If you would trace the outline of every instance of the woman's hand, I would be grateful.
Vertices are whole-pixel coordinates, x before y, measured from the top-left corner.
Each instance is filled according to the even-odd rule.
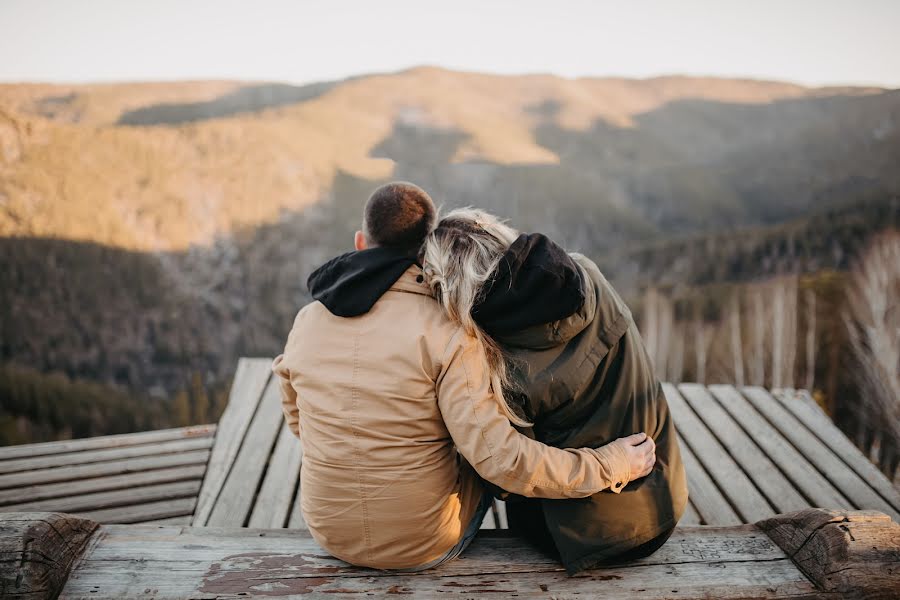
[[[656,460],[655,449],[655,441],[644,433],[638,433],[630,436],[615,440],[612,444],[618,444],[625,453],[627,457],[630,468],[630,481],[646,476],[651,472]]]

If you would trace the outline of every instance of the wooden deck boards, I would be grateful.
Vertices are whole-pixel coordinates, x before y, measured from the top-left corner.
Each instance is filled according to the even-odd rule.
[[[210,425],[80,440],[0,448],[0,510],[53,510],[88,514],[103,522],[182,522],[190,516],[192,525],[306,529],[299,507],[302,446],[284,424],[277,387],[268,359],[241,359],[227,408],[218,426]],[[900,493],[833,424],[804,391],[779,390],[772,394],[761,388],[736,389],[730,385],[663,384],[680,438],[690,491],[690,503],[680,524],[722,526],[752,522],[777,514],[811,506],[838,509],[873,509],[900,520]],[[482,528],[508,528],[504,503],[496,501]]]
[[[411,573],[375,570],[352,566],[326,554],[306,532],[272,529],[185,527],[179,523],[136,526],[106,525],[54,513],[0,513],[0,590],[16,598],[205,599],[253,597],[318,598],[406,595],[417,597],[455,596],[464,598],[529,597],[539,598],[584,597],[703,600],[711,598],[769,600],[789,598],[828,599],[897,597],[896,571],[900,566],[900,526],[882,513],[809,509],[750,524],[728,527],[687,527],[676,530],[665,545],[648,558],[592,569],[569,577],[557,562],[508,532],[485,532],[477,538],[461,558],[431,570]]]
[[[164,518],[183,518],[192,514],[213,442],[215,425],[201,426],[5,448],[0,453],[0,511],[57,511],[89,516],[106,523],[137,523]]]

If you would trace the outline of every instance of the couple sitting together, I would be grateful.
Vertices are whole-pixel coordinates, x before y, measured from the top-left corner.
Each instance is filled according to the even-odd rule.
[[[329,554],[353,564],[381,569],[419,571],[454,559],[470,544],[495,496],[507,500],[509,527],[560,560],[571,574],[597,565],[645,557],[664,544],[686,507],[687,486],[672,417],[630,311],[593,262],[578,254],[570,254],[541,234],[520,234],[493,215],[472,208],[452,211],[438,221],[432,198],[412,183],[392,183],[377,189],[366,204],[362,229],[355,234],[355,250],[331,260],[312,273],[307,284],[314,300],[298,312],[282,355],[275,359],[273,370],[280,377],[286,421],[303,445],[300,507],[313,537]]]

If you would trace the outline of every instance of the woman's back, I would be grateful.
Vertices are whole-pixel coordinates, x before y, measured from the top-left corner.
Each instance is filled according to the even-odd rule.
[[[525,416],[533,422],[532,435],[539,441],[561,448],[602,445],[613,439],[644,431],[656,441],[657,464],[649,476],[629,483],[619,495],[602,492],[585,499],[573,501],[521,500],[533,505],[520,512],[532,515],[537,504],[564,564],[571,572],[584,569],[666,534],[682,515],[687,501],[687,485],[675,431],[666,401],[629,309],[592,261],[580,255],[572,255],[572,267],[580,270],[585,299],[581,308],[568,317],[545,325],[533,326],[508,334],[495,336],[512,360],[514,380],[520,387],[519,401]],[[511,521],[516,522],[517,507],[510,503]],[[534,519],[525,526],[540,526],[540,520]]]

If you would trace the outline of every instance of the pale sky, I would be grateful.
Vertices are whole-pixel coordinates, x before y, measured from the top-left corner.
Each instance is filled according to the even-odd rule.
[[[900,87],[900,0],[689,0],[549,1],[290,0],[0,0],[0,81],[65,82],[224,79],[306,82],[336,79],[358,74],[394,71],[421,64],[492,73],[551,73],[563,76],[613,76],[644,77],[669,74],[733,76],[792,81],[811,85],[854,84]]]

